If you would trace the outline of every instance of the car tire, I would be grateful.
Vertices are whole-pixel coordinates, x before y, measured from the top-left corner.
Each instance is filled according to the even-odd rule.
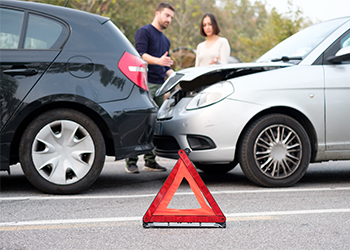
[[[34,186],[43,191],[48,193],[63,194],[68,194],[77,193],[87,188],[96,181],[103,167],[105,158],[105,146],[104,139],[101,132],[93,120],[82,113],[71,109],[54,109],[41,114],[32,121],[25,130],[20,142],[19,150],[21,166],[27,178]]]
[[[234,161],[227,164],[206,164],[200,163],[198,162],[194,163],[195,167],[199,169],[205,173],[210,174],[224,174],[235,168],[238,163],[238,161]]]
[[[300,180],[305,173],[310,162],[311,152],[311,146],[309,138],[305,130],[301,124],[294,119],[286,115],[280,114],[271,114],[262,117],[253,122],[247,129],[239,146],[239,159],[242,170],[248,179],[261,186],[271,187],[284,186],[291,186]]]

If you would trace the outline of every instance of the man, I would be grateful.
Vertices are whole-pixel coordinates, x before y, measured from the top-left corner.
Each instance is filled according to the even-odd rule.
[[[135,35],[135,47],[144,60],[148,63],[148,85],[150,94],[159,107],[164,102],[164,96],[155,97],[155,92],[163,83],[165,79],[165,76],[168,76],[174,72],[170,67],[173,63],[169,55],[170,42],[162,31],[169,26],[174,16],[174,8],[172,5],[165,3],[160,3],[156,9],[154,18],[151,24],[145,25],[138,30]],[[162,167],[156,162],[154,153],[152,151],[144,155],[145,165],[143,169],[146,171],[166,171],[166,168]],[[137,165],[138,156],[132,158],[126,159],[126,167],[125,171],[128,173],[139,173]]]

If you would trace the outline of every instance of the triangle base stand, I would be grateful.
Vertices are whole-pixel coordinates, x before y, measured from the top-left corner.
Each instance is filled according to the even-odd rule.
[[[221,228],[226,228],[226,218],[215,201],[213,197],[204,183],[193,165],[186,154],[184,150],[179,150],[180,157],[176,164],[152,203],[143,218],[143,228],[160,227],[166,228],[173,227],[187,227],[191,228],[198,227],[206,228],[210,227]],[[176,209],[168,208],[168,206],[175,193],[179,187],[183,179],[186,179],[189,184],[192,191],[196,197],[201,207],[198,209]]]
[[[146,228],[226,228],[226,222],[222,223],[216,223],[196,222],[147,222],[149,223],[143,222],[143,227]]]

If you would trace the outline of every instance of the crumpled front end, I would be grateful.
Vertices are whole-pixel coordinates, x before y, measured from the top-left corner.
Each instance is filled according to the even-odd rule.
[[[169,158],[178,158],[178,150],[188,148],[192,151],[189,157],[192,161],[201,162],[232,162],[234,158],[235,146],[238,139],[239,133],[230,133],[230,131],[241,131],[250,118],[252,114],[261,108],[254,104],[243,103],[230,97],[234,92],[234,86],[230,80],[234,78],[289,66],[288,64],[279,64],[273,63],[265,65],[255,64],[239,64],[220,66],[211,66],[185,69],[173,74],[162,86],[158,91],[158,95],[171,91],[170,95],[160,108],[157,118],[157,126],[155,136],[155,151],[157,155]],[[213,88],[213,92],[208,90]],[[213,97],[215,101],[210,101]],[[215,88],[219,89],[216,93]]]

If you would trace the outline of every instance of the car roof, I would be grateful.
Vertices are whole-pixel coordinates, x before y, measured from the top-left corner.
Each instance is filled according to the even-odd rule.
[[[74,16],[75,20],[79,21],[79,18],[87,15],[94,16],[96,20],[98,20],[101,24],[104,23],[109,20],[109,18],[79,10],[74,9],[66,7],[48,4],[47,4],[32,2],[13,0],[1,0],[0,5],[1,6],[5,6],[13,8],[19,8],[43,13],[44,14],[52,15],[57,17],[68,16]]]

